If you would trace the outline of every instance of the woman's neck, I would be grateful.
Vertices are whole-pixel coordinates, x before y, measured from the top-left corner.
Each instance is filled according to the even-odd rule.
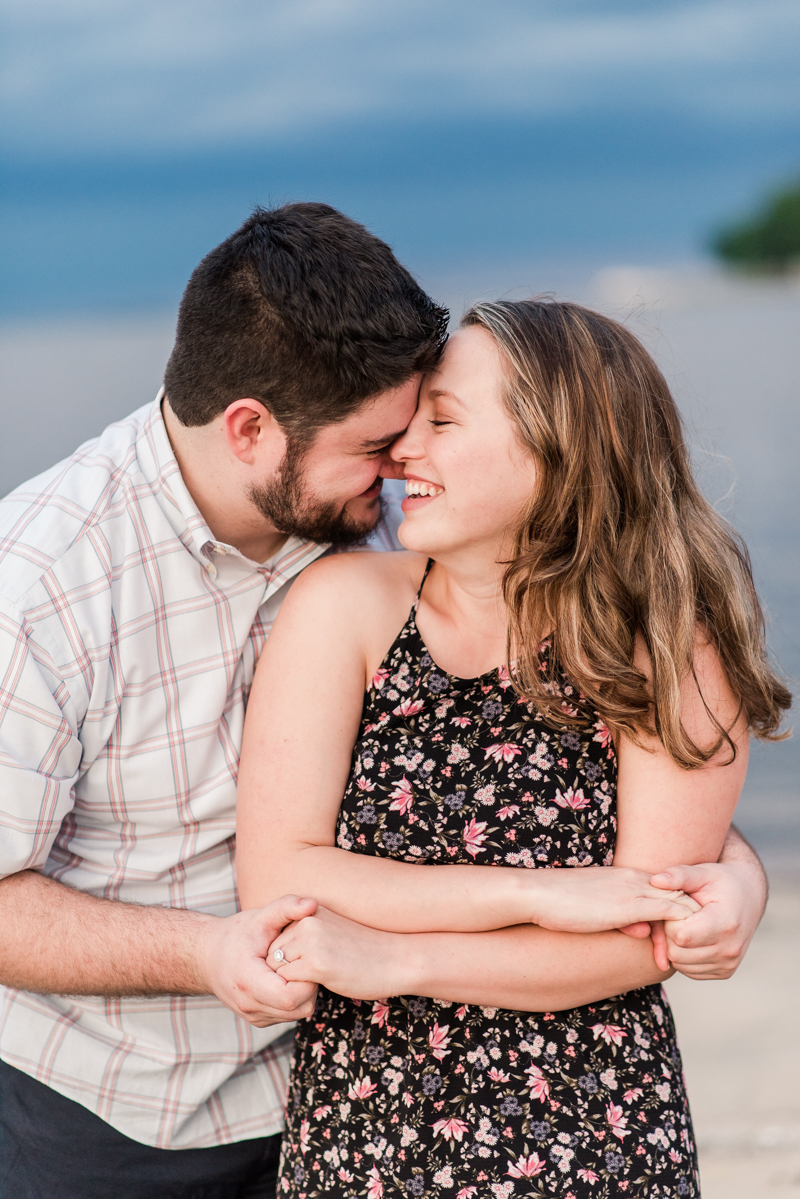
[[[471,555],[467,561],[435,560],[423,590],[416,623],[434,661],[445,671],[462,678],[476,677],[502,665],[506,657],[507,613],[502,594],[502,579],[505,568],[496,560]]]

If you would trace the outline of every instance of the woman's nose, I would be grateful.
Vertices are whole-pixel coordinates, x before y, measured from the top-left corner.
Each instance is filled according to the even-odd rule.
[[[388,449],[388,454],[393,463],[400,464],[423,455],[417,434],[419,418],[419,413],[417,413],[405,431]]]

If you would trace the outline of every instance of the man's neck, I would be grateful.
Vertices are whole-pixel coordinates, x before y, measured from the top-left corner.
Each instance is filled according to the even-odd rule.
[[[177,419],[166,398],[161,402],[164,422],[184,483],[200,513],[217,541],[232,546],[250,560],[261,563],[273,557],[287,541],[287,535],[276,530],[262,515],[243,491],[239,479],[219,461],[218,439],[212,426],[186,427]]]

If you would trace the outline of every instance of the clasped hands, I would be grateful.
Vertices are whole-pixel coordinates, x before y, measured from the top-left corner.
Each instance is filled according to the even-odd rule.
[[[332,990],[353,995],[353,979],[358,978],[357,998],[374,999],[397,993],[392,966],[407,956],[408,934],[377,931],[321,907],[312,899],[284,896],[266,907],[244,911],[225,919],[213,920],[197,951],[199,970],[210,991],[247,1022],[259,1027],[305,1018],[313,1013],[318,981]],[[559,931],[592,932],[616,928],[636,938],[652,936],[656,963],[664,972],[672,966],[692,979],[726,979],[736,970],[756,929],[759,917],[745,903],[730,865],[677,866],[654,876],[626,868],[610,867],[537,871],[537,924]],[[282,961],[274,958],[277,949],[284,951]]]

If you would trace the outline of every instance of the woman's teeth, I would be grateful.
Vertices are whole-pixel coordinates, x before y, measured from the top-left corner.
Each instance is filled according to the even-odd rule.
[[[437,496],[443,493],[444,488],[425,481],[406,479],[405,484],[406,496]]]

